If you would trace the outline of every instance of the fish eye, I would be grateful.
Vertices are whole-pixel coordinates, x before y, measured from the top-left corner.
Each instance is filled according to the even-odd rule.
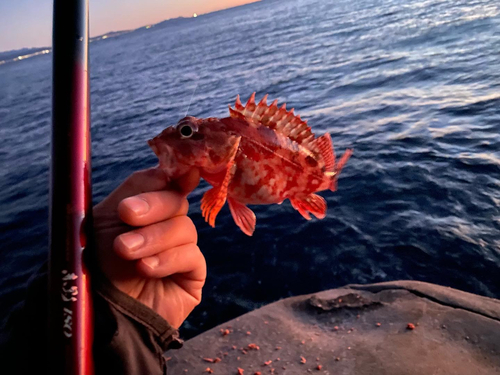
[[[190,125],[186,124],[184,125],[183,125],[179,128],[179,132],[181,136],[181,138],[190,138],[194,133],[194,131]]]

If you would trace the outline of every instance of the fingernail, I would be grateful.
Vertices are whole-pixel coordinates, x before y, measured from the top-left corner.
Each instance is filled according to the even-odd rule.
[[[156,256],[151,256],[153,257],[143,258],[142,260],[146,265],[153,269],[155,269],[159,264],[159,258]]]
[[[144,200],[140,198],[135,197],[125,198],[124,202],[129,209],[133,211],[136,215],[143,215],[145,214],[149,211],[150,207],[148,203]]]
[[[120,238],[124,246],[130,251],[135,251],[140,248],[143,244],[144,242],[144,238],[141,234],[135,233],[125,233],[120,236]]]

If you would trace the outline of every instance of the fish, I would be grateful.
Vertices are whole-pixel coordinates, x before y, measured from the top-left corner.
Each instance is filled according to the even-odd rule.
[[[311,214],[320,220],[326,217],[327,205],[325,199],[315,193],[326,190],[336,191],[339,175],[352,153],[353,149],[347,149],[337,162],[330,133],[316,137],[304,119],[294,113],[294,109],[286,110],[286,103],[279,107],[277,99],[268,106],[266,94],[257,105],[254,92],[244,107],[238,94],[234,107],[229,106],[229,118],[198,118],[191,116],[184,117],[175,125],[168,127],[148,142],[159,161],[159,167],[172,179],[178,178],[193,168],[198,168],[202,178],[212,186],[201,198],[202,216],[211,227],[215,227],[215,219],[227,201],[235,223],[247,236],[253,236],[256,224],[256,215],[247,205],[279,204],[288,199],[293,207],[307,220],[311,220]]]

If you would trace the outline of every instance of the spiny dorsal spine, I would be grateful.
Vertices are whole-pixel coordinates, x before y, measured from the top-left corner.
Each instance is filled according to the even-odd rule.
[[[238,94],[234,108],[229,107],[231,117],[236,118],[242,116],[246,118],[251,119],[255,122],[275,130],[283,135],[307,148],[309,144],[315,137],[306,121],[302,120],[299,115],[294,115],[294,109],[287,111],[285,103],[279,109],[276,100],[270,105],[267,104],[267,96],[266,94],[258,104],[255,103],[255,91],[243,107]]]

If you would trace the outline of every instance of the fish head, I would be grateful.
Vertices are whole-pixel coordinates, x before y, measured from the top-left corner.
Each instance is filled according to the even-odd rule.
[[[177,124],[167,128],[157,136],[147,142],[158,157],[160,166],[170,178],[174,179],[186,173],[192,168],[198,168],[210,173],[215,173],[227,166],[234,141],[236,136],[229,133],[224,124],[215,118],[201,119],[189,116],[183,118]]]

